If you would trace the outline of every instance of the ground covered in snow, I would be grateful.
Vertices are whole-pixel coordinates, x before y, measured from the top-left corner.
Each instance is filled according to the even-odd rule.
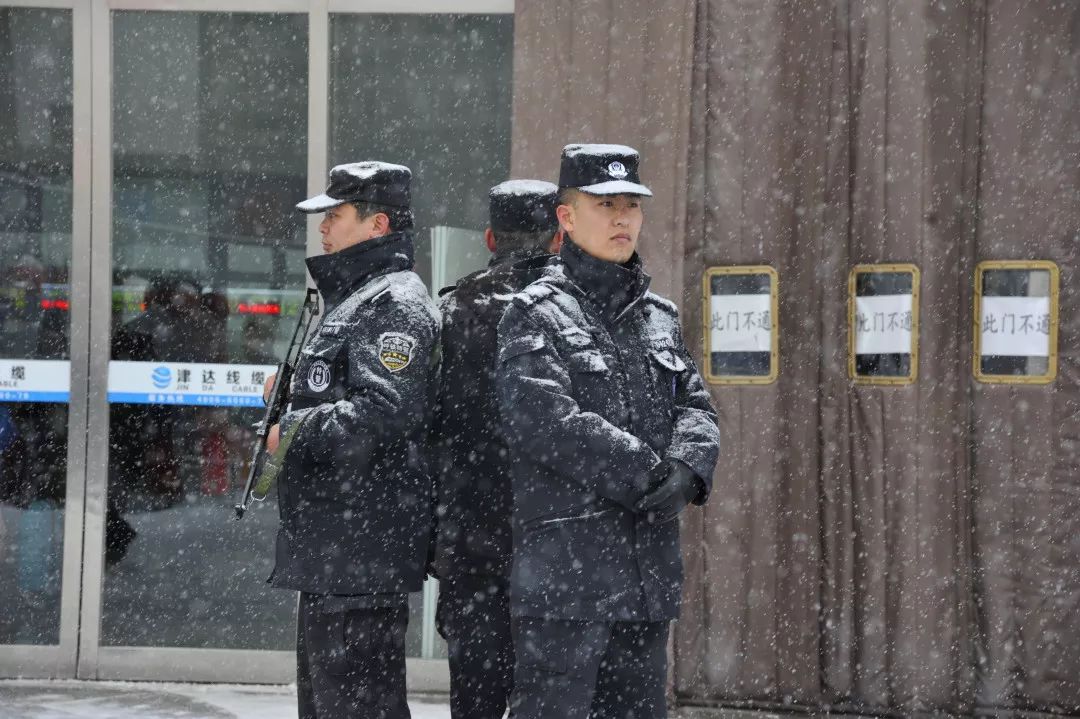
[[[0,717],[10,719],[295,719],[297,715],[294,686],[259,686],[67,681],[19,681],[0,681]],[[413,719],[450,719],[448,705],[420,698],[410,700]]]

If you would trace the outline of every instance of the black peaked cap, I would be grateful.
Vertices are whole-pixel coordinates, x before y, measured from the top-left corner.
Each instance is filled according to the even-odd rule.
[[[411,205],[410,187],[411,171],[406,166],[376,161],[365,161],[334,166],[330,172],[330,182],[324,193],[308,199],[295,206],[299,211],[308,214],[320,212],[348,203],[363,202],[394,207],[407,208]]]
[[[511,180],[492,187],[489,193],[490,207],[490,226],[494,232],[533,232],[550,231],[554,233],[558,226],[558,222],[555,211],[558,191],[558,187],[552,183],[536,180]]]
[[[614,195],[625,194],[651,197],[653,193],[641,181],[638,174],[639,156],[635,149],[622,145],[598,144],[569,144],[564,147],[561,157],[559,184],[560,189],[572,188],[594,195]]]

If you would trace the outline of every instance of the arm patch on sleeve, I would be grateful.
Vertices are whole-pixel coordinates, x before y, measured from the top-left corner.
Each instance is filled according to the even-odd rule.
[[[416,352],[417,340],[412,336],[398,332],[387,332],[379,335],[377,352],[380,363],[391,373],[399,372],[405,369],[411,362]]]

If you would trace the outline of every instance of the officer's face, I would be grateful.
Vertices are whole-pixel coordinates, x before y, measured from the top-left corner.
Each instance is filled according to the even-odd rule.
[[[577,192],[571,205],[559,205],[557,212],[562,228],[568,233],[575,244],[593,257],[610,262],[623,263],[629,260],[635,252],[643,219],[641,198],[635,195],[600,196]]]
[[[327,210],[319,227],[322,238],[322,248],[325,253],[330,254],[340,251],[376,236],[376,226],[380,217],[385,219],[385,215],[379,214],[373,215],[361,220],[355,206],[351,204],[345,204]]]

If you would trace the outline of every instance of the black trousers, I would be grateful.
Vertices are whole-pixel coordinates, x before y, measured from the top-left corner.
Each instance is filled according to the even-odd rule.
[[[506,580],[500,577],[479,576],[440,581],[436,623],[439,633],[447,641],[450,673],[451,719],[502,719],[508,705],[513,678],[514,658]]]
[[[667,715],[665,694],[668,622],[593,622],[531,618],[514,618],[514,641],[517,660],[510,716],[517,719],[662,719]]]
[[[301,593],[297,620],[298,700],[300,719],[411,719],[406,694],[405,640],[408,618],[408,606],[351,607],[339,597],[328,597]]]

